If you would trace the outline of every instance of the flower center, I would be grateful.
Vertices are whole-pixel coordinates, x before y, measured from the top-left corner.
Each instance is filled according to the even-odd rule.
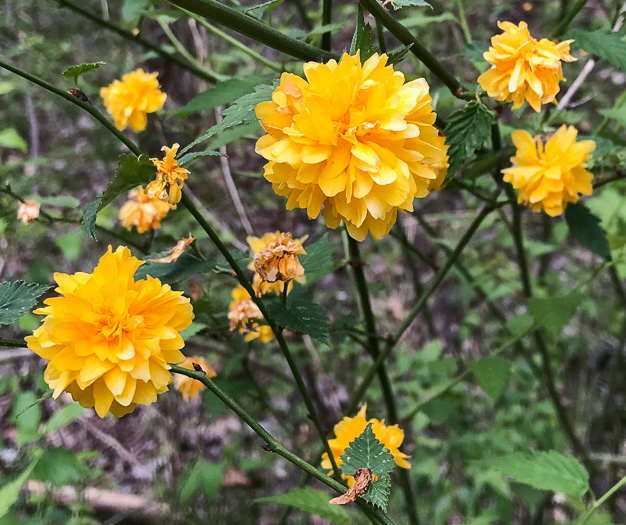
[[[137,328],[143,321],[143,316],[136,316],[130,315],[126,312],[120,314],[112,311],[110,311],[102,315],[100,331],[108,341],[114,340],[121,336],[123,332],[131,332]]]

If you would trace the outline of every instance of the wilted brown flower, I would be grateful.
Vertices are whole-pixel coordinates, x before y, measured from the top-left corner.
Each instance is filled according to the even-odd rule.
[[[22,223],[27,224],[37,219],[40,211],[40,207],[38,203],[31,201],[25,201],[20,203],[17,213],[17,219],[21,221]]]
[[[254,263],[255,269],[263,281],[270,282],[282,281],[286,282],[304,275],[304,269],[300,263],[297,256],[306,254],[306,252],[300,243],[293,240],[290,233],[282,233],[271,243],[254,255]]]

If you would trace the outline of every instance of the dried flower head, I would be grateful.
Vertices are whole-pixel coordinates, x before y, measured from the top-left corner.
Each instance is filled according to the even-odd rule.
[[[150,196],[145,193],[143,188],[139,186],[138,190],[129,193],[127,202],[120,209],[119,218],[125,228],[129,230],[135,225],[139,234],[144,233],[150,229],[158,229],[162,220],[173,206],[167,202]]]
[[[181,198],[181,191],[185,180],[188,178],[189,170],[179,167],[175,157],[180,146],[177,142],[170,148],[163,146],[161,150],[166,153],[165,157],[161,160],[154,158],[151,159],[157,169],[157,178],[148,184],[146,191],[149,196],[158,198],[162,200],[167,201],[171,204],[177,204]]]
[[[29,349],[48,361],[44,378],[54,393],[54,399],[66,390],[85,408],[93,407],[101,418],[109,412],[117,416],[132,412],[137,404],[150,404],[156,400],[158,394],[166,391],[172,379],[168,363],[181,363],[186,357],[179,351],[185,344],[179,332],[190,325],[194,316],[190,301],[158,280],[149,276],[144,280],[134,281],[134,273],[143,262],[132,256],[128,248],[119,246],[114,253],[110,246],[92,273],[53,274],[58,286],[55,290],[62,296],[46,299],[45,306],[34,311],[45,316],[43,323],[26,339]]]
[[[31,201],[20,202],[17,212],[17,219],[21,221],[24,224],[28,224],[32,222],[38,218],[40,211],[40,207],[38,203]]]
[[[279,296],[284,291],[285,282],[280,280],[273,282],[264,281],[259,274],[255,272],[253,279],[253,287],[257,293],[257,297],[272,292]],[[261,237],[247,236],[247,241],[254,258],[254,256],[280,237],[281,233],[279,230],[274,232],[268,232]],[[308,237],[308,234],[298,239],[292,239],[292,242],[302,246]],[[306,281],[304,274],[300,277],[294,280],[301,283]],[[287,283],[289,293],[293,287],[293,280]],[[254,261],[251,261],[248,268],[255,271]]]
[[[290,73],[283,73],[279,87],[272,93],[272,101],[260,103],[255,110],[267,135],[257,140],[256,151],[269,161],[265,167],[265,178],[272,182],[275,193],[287,197],[287,209],[306,208],[309,218],[315,218],[323,211],[327,226],[335,228],[343,221],[352,237],[362,242],[369,232],[376,241],[386,235],[396,220],[398,210],[413,211],[413,199],[426,196],[429,191],[429,181],[437,177],[428,163],[441,155],[441,150],[434,144],[438,134],[428,85],[423,78],[405,83],[404,75],[387,64],[388,56],[375,54],[362,65],[358,53],[354,56],[344,54],[340,63],[332,60],[325,64],[310,62],[304,65],[306,80]]]
[[[175,261],[179,259],[189,245],[191,245],[196,239],[192,234],[187,238],[183,238],[179,240],[175,246],[171,249],[165,252],[168,255],[160,258],[150,259],[151,262],[155,262],[163,264],[168,264]]]
[[[340,457],[352,441],[362,434],[368,424],[372,422],[372,430],[377,439],[391,452],[397,466],[410,470],[411,464],[406,460],[411,457],[403,453],[399,449],[404,439],[404,432],[397,425],[389,426],[382,421],[374,418],[367,420],[366,415],[367,406],[365,403],[354,418],[344,417],[334,428],[335,438],[328,441],[329,445],[337,466],[341,466],[343,462]],[[323,453],[321,467],[332,474],[332,464],[327,453]],[[354,477],[342,474],[343,478],[348,480],[348,485],[352,486],[354,482]]]
[[[241,334],[246,334],[245,340],[250,341],[257,339],[265,343],[275,338],[274,334],[270,326],[261,324],[257,321],[263,320],[263,316],[257,305],[254,303],[249,294],[243,286],[239,285],[232,292],[232,296],[233,300],[229,306],[228,318],[230,322],[230,331],[238,330]]]
[[[503,33],[492,37],[491,42],[492,46],[483,55],[485,59],[492,67],[478,78],[480,85],[489,95],[497,100],[514,103],[513,110],[521,107],[525,99],[536,112],[541,111],[541,105],[553,102],[560,89],[559,82],[564,80],[561,61],[571,62],[576,60],[569,54],[572,40],[556,43],[544,38],[538,41],[531,36],[526,23],[521,21],[518,25],[508,22],[497,22]]]
[[[181,374],[176,374],[174,377],[174,386],[182,395],[185,402],[197,397],[202,390],[206,388],[202,382]],[[200,366],[205,373],[210,379],[217,375],[215,371],[204,358],[197,356],[188,357],[179,366],[190,370],[194,370],[194,363]]]
[[[516,154],[511,160],[513,166],[503,170],[504,181],[510,183],[519,191],[518,202],[528,204],[535,213],[542,209],[550,216],[557,216],[563,213],[568,203],[579,201],[579,194],[591,195],[593,174],[586,169],[586,163],[595,147],[595,142],[590,140],[576,142],[577,130],[572,126],[564,125],[544,144],[541,138],[535,140],[528,132],[519,130],[512,133],[512,139],[517,149]]]
[[[152,113],[161,109],[165,102],[167,95],[159,90],[158,73],[146,73],[141,68],[122,76],[122,80],[116,80],[108,86],[101,89],[100,94],[107,110],[114,120],[116,128],[123,131],[128,125],[136,133],[143,131],[147,125],[147,113]]]
[[[262,281],[272,283],[278,281],[287,282],[300,277],[304,276],[304,269],[298,259],[298,255],[305,255],[306,253],[301,243],[292,239],[290,233],[280,233],[275,239],[254,255],[254,266],[257,273],[260,277]]]

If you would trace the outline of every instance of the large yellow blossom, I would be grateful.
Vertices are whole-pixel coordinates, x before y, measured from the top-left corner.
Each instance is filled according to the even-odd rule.
[[[591,140],[576,142],[577,130],[572,126],[563,126],[544,144],[540,137],[535,141],[528,132],[519,130],[512,133],[512,138],[517,149],[516,154],[511,160],[513,166],[503,170],[504,182],[510,182],[519,192],[518,201],[529,205],[535,213],[542,208],[550,217],[562,214],[568,203],[578,201],[580,193],[587,195],[592,194],[592,183],[593,175],[586,168],[586,163],[595,147],[595,142]]]
[[[521,107],[525,99],[537,113],[541,110],[541,105],[553,102],[560,89],[559,82],[564,80],[561,61],[571,62],[576,60],[569,54],[572,40],[556,43],[544,38],[538,41],[531,36],[526,23],[522,22],[518,25],[508,22],[498,22],[498,26],[503,30],[502,34],[492,37],[491,41],[492,47],[482,55],[492,67],[478,78],[480,85],[489,95],[497,100],[514,103],[513,110]]]
[[[101,88],[100,95],[103,99],[106,109],[113,119],[117,128],[123,131],[128,125],[136,133],[145,130],[147,123],[147,113],[152,113],[161,109],[165,102],[167,95],[159,90],[158,73],[146,73],[141,68],[122,76],[122,80],[116,80],[107,87]]]
[[[259,296],[272,292],[278,295],[282,294],[285,285],[284,281],[277,281],[273,282],[263,281],[260,275],[255,272],[252,285]],[[265,233],[262,237],[248,236],[247,241],[253,257],[259,252],[267,246],[278,239],[282,232],[278,231]],[[308,234],[298,239],[292,239],[293,243],[302,246],[308,237]],[[254,260],[248,265],[248,269],[255,270]],[[294,280],[301,283],[307,280],[302,276]],[[293,287],[293,280],[288,282],[288,293]]]
[[[410,469],[411,464],[406,460],[411,457],[403,453],[399,449],[404,439],[404,432],[397,425],[387,426],[384,422],[374,418],[367,420],[366,415],[367,406],[365,403],[354,418],[344,417],[341,422],[337,423],[334,428],[335,438],[328,441],[329,446],[338,468],[343,463],[340,457],[352,441],[362,434],[368,424],[372,422],[372,430],[377,439],[388,449],[393,456],[396,464],[401,468]],[[323,453],[321,466],[332,474],[332,464],[327,453]],[[354,477],[342,474],[343,478],[348,480],[348,485],[352,486],[354,482]]]
[[[185,180],[188,178],[189,170],[179,167],[178,163],[175,157],[180,146],[177,142],[170,148],[164,146],[160,149],[166,153],[164,159],[150,158],[157,169],[157,176],[155,180],[149,183],[146,189],[147,194],[151,197],[155,197],[173,204],[177,204],[181,198],[181,191]]]
[[[56,290],[62,296],[48,299],[45,307],[37,309],[35,313],[45,315],[43,324],[25,339],[29,348],[43,358],[49,360],[44,377],[57,398],[64,390],[70,392],[73,398],[86,408],[93,407],[101,418],[109,412],[117,416],[132,412],[137,404],[150,404],[156,400],[158,394],[166,391],[172,379],[168,363],[181,363],[186,357],[179,351],[185,344],[179,332],[190,325],[194,316],[189,300],[154,278],[134,281],[134,273],[143,262],[132,256],[128,247],[118,247],[114,253],[110,247],[91,274],[81,272],[71,275],[55,272]]]
[[[449,146],[445,144],[445,137],[440,134],[433,143],[441,150],[441,155],[429,161],[429,165],[436,175],[436,179],[430,181],[429,189],[438,191],[441,190],[447,174],[449,166],[449,157],[447,153]]]
[[[238,285],[232,292],[233,301],[230,303],[228,316],[231,331],[238,330],[239,333],[246,334],[245,341],[251,341],[258,338],[260,342],[266,343],[275,338],[273,331],[269,325],[261,325],[258,321],[263,319],[263,315],[246,290],[242,285]]]
[[[119,218],[125,228],[129,230],[135,225],[138,233],[144,233],[150,229],[159,229],[161,221],[173,206],[167,202],[161,200],[156,197],[152,198],[145,193],[141,186],[138,190],[129,193],[127,202],[120,208]]]
[[[203,383],[193,378],[191,378],[182,374],[176,374],[174,378],[174,386],[182,395],[185,402],[197,397],[202,390],[206,388]],[[200,365],[202,369],[209,378],[213,378],[217,375],[215,371],[204,358],[197,356],[187,357],[184,362],[179,365],[182,367],[190,370],[194,370],[193,363]]]
[[[386,235],[395,221],[398,210],[412,211],[414,199],[429,194],[429,181],[437,177],[428,162],[442,154],[435,143],[438,132],[433,125],[436,116],[432,109],[428,85],[423,78],[405,83],[404,75],[387,64],[388,56],[375,54],[362,65],[359,56],[344,54],[340,63],[332,60],[325,64],[310,62],[304,65],[305,78],[283,72],[279,87],[272,93],[272,101],[260,103],[255,110],[267,135],[257,140],[256,151],[269,161],[265,167],[265,178],[271,182],[276,193],[288,197],[287,209],[306,208],[309,218],[315,218],[323,211],[327,226],[335,228],[343,221],[352,237],[362,242],[369,233],[377,240]]]

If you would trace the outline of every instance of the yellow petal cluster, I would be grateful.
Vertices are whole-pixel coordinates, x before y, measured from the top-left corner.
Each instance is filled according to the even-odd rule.
[[[519,130],[512,133],[512,139],[517,149],[516,154],[511,160],[513,166],[503,170],[504,181],[510,183],[519,191],[518,202],[529,205],[534,212],[543,209],[549,216],[557,216],[563,213],[568,203],[578,201],[580,194],[591,195],[593,174],[586,169],[586,163],[595,147],[595,142],[590,140],[576,142],[577,130],[572,126],[564,125],[544,144],[541,138],[535,140],[528,132]]]
[[[178,162],[175,158],[180,145],[176,143],[170,148],[164,145],[161,149],[166,155],[162,160],[155,158],[150,158],[157,169],[157,175],[155,180],[149,183],[146,189],[147,194],[151,197],[155,197],[173,204],[177,204],[181,198],[181,191],[185,180],[188,178],[189,170],[178,166]]]
[[[182,395],[185,402],[197,397],[202,390],[206,388],[202,382],[181,374],[176,374],[174,378],[174,386]],[[191,357],[187,357],[179,366],[190,370],[194,370],[193,364],[195,363],[201,366],[203,370],[210,379],[217,375],[215,371],[204,358],[197,356],[193,356]]]
[[[45,316],[43,323],[26,339],[29,349],[48,361],[44,377],[56,397],[66,390],[85,408],[94,407],[99,417],[104,417],[109,411],[117,417],[132,412],[137,404],[150,404],[156,400],[158,394],[166,391],[172,379],[168,363],[180,363],[185,359],[180,350],[185,344],[179,332],[190,325],[194,316],[190,301],[158,280],[148,276],[145,280],[134,281],[134,273],[143,262],[132,256],[128,247],[118,247],[114,253],[110,246],[92,273],[54,274],[60,296],[45,300],[46,306],[34,312]]]
[[[252,284],[259,297],[271,292],[279,296],[283,292],[285,284],[283,281],[268,282],[262,280],[261,276],[255,271]],[[278,231],[265,233],[262,237],[248,236],[247,241],[253,257],[267,246],[278,239],[282,232]],[[302,246],[308,237],[308,234],[298,239],[292,239],[293,243]],[[306,281],[304,275],[294,280],[301,283]],[[293,280],[288,282],[288,294],[293,287]],[[248,265],[248,269],[255,270],[254,260]]]
[[[409,470],[411,466],[407,460],[411,457],[403,453],[399,449],[404,439],[404,431],[400,429],[398,425],[388,426],[384,422],[374,418],[367,420],[366,415],[367,406],[365,403],[354,418],[344,417],[334,428],[335,438],[328,441],[329,446],[338,468],[343,463],[340,457],[352,441],[362,434],[368,424],[372,423],[372,430],[377,439],[390,451],[394,458],[396,465]],[[323,453],[321,467],[332,474],[332,464],[327,453]],[[354,482],[354,477],[342,474],[342,478],[348,480],[348,485],[352,486]]]
[[[508,22],[497,22],[503,33],[492,37],[490,49],[482,55],[492,67],[478,78],[479,83],[489,96],[501,101],[514,102],[513,109],[521,107],[526,100],[537,113],[541,110],[541,105],[553,102],[560,89],[559,82],[564,80],[561,61],[571,62],[576,60],[569,54],[572,40],[555,43],[545,38],[538,41],[531,36],[526,23],[521,21],[518,25]]]
[[[33,201],[24,201],[20,203],[17,212],[17,219],[21,221],[24,224],[28,224],[39,218],[40,208],[39,204]]]
[[[173,207],[172,205],[155,197],[151,197],[145,193],[143,188],[139,186],[138,190],[129,193],[127,202],[121,208],[119,214],[119,218],[125,228],[129,230],[134,226],[140,234],[144,233],[150,229],[156,229],[160,228],[160,222]]]
[[[268,244],[255,254],[253,259],[255,270],[263,282],[273,283],[279,281],[288,282],[303,276],[304,274],[304,269],[298,259],[298,255],[306,255],[306,252],[300,243],[293,240],[290,233],[280,233],[277,238]]]
[[[147,113],[152,113],[161,109],[165,102],[167,95],[161,91],[159,83],[157,79],[158,73],[146,73],[141,68],[122,76],[122,80],[116,80],[107,87],[101,88],[100,93],[108,112],[114,120],[115,125],[119,130],[123,130],[130,125],[131,129],[137,133],[145,130],[147,123]]]
[[[449,166],[449,157],[447,153],[449,147],[445,142],[445,136],[440,135],[434,140],[434,145],[441,150],[441,155],[429,160],[428,164],[435,174],[437,178],[430,180],[429,189],[437,191],[441,190],[447,174]]]
[[[233,301],[230,303],[228,316],[231,331],[238,330],[239,333],[246,334],[245,341],[251,341],[258,338],[261,343],[266,343],[275,338],[274,334],[270,326],[261,324],[258,321],[263,319],[263,316],[257,305],[252,301],[251,297],[244,287],[239,284],[232,292]]]
[[[256,151],[269,161],[265,167],[265,178],[272,183],[276,193],[287,198],[287,209],[305,208],[310,218],[315,218],[323,211],[327,226],[335,228],[343,221],[352,237],[362,242],[369,233],[377,240],[386,235],[395,222],[398,210],[412,211],[414,199],[429,194],[429,182],[437,177],[428,163],[441,155],[441,149],[434,144],[438,135],[428,84],[422,79],[406,82],[403,74],[387,64],[388,56],[375,54],[362,64],[358,55],[344,54],[339,64],[334,60],[324,63],[309,62],[304,65],[304,78],[283,72],[279,87],[273,92],[271,101],[260,103],[255,110],[266,133],[256,144]]]

